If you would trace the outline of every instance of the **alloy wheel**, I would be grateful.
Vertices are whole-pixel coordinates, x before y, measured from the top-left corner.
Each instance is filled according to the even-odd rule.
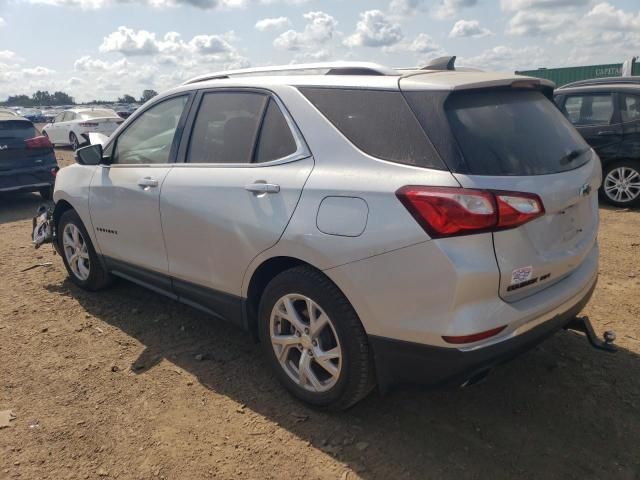
[[[333,322],[320,306],[310,298],[299,294],[289,294],[280,298],[274,305],[270,318],[269,330],[272,347],[281,366],[290,378],[301,387],[312,392],[324,392],[334,387],[340,376],[343,352]]]
[[[88,248],[87,244],[80,230],[76,225],[69,223],[64,227],[63,234],[63,246],[65,257],[69,266],[73,273],[79,280],[84,281],[88,279],[90,272],[90,262]]]
[[[640,196],[640,174],[637,170],[625,166],[621,166],[610,171],[605,178],[603,188],[606,196],[610,199],[616,202],[625,203],[633,201]]]

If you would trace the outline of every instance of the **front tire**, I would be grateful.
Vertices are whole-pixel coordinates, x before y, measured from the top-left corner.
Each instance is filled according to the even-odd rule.
[[[57,236],[59,244],[59,249],[62,254],[63,261],[72,282],[84,289],[90,291],[96,291],[107,287],[112,281],[111,275],[105,269],[93,246],[90,238],[78,214],[73,210],[68,210],[62,214],[58,224]]]
[[[280,381],[289,392],[299,399],[312,405],[333,410],[345,410],[369,394],[375,384],[372,356],[365,331],[354,309],[339,289],[322,273],[310,267],[296,267],[278,275],[268,284],[261,298],[259,309],[259,331],[262,344],[271,365]]]
[[[615,162],[606,166],[603,173],[603,183],[600,192],[601,199],[610,204],[619,207],[626,208],[640,205],[640,162],[636,161],[626,160],[625,161]]]

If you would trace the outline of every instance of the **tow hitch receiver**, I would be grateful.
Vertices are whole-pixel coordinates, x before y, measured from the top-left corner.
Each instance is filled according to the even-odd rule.
[[[617,348],[614,344],[616,337],[615,331],[605,331],[602,340],[597,336],[591,323],[587,316],[582,317],[576,317],[564,327],[567,330],[571,330],[585,333],[587,338],[593,347],[597,349],[609,352],[616,352]]]

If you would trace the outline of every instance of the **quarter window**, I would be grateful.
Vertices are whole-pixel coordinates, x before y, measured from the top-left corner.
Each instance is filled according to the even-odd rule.
[[[418,121],[400,91],[367,90],[328,88],[299,88],[303,94],[347,139],[365,153],[378,158],[399,163],[439,169],[445,168],[441,161],[437,158],[434,151]]]
[[[248,92],[244,93],[215,92],[205,94],[201,102],[191,135],[187,161],[193,163],[251,163],[254,149],[265,107],[269,99],[266,95]]]
[[[117,139],[112,164],[159,164],[168,163],[177,128],[189,96],[185,95],[166,100],[153,106],[140,115]]]
[[[613,102],[610,94],[605,95],[596,95],[570,96],[565,100],[564,110],[567,117],[574,125],[610,125],[614,110]]]
[[[622,102],[622,106],[621,113],[622,122],[629,122],[633,121],[640,120],[640,97],[633,95],[621,95]]]
[[[274,100],[270,99],[266,113],[265,113],[255,156],[255,162],[266,162],[286,157],[296,152],[297,146],[291,131],[282,112]]]

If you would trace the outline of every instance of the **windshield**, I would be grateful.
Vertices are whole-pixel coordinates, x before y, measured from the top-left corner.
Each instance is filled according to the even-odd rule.
[[[446,114],[463,155],[469,173],[479,175],[539,175],[556,173],[574,169],[586,163],[590,157],[582,154],[590,150],[588,145],[552,102],[538,91],[505,90],[501,91],[480,91],[454,94],[445,103]]]

